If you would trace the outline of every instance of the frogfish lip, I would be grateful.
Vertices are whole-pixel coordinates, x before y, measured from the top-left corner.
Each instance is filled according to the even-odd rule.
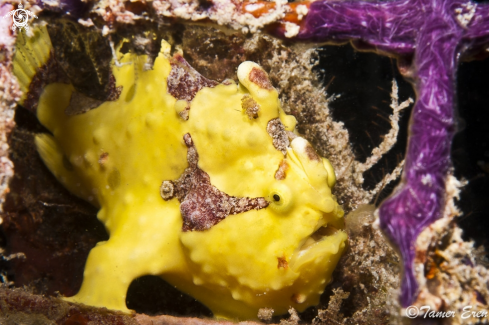
[[[322,225],[308,237],[300,243],[298,248],[293,255],[289,264],[293,271],[299,272],[302,267],[314,262],[317,258],[327,258],[330,256],[338,254],[346,237],[346,233],[343,231],[338,229],[331,225]],[[334,268],[335,265],[331,266]]]

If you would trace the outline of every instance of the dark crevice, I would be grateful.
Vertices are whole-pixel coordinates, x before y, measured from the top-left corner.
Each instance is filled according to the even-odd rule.
[[[414,91],[410,83],[403,78],[398,71],[396,60],[370,52],[360,52],[353,49],[350,44],[338,46],[325,46],[320,49],[320,63],[316,68],[319,73],[327,92],[327,96],[341,95],[330,103],[333,119],[344,122],[349,133],[356,159],[363,162],[371,155],[372,150],[380,144],[384,135],[391,129],[389,117],[392,113],[390,95],[392,87],[392,80],[396,79],[399,89],[399,104],[411,97],[415,99]],[[372,168],[364,173],[365,182],[364,189],[371,189],[383,179],[384,175],[391,172],[404,157],[407,143],[408,123],[413,104],[401,112],[399,137],[395,146]],[[393,186],[388,184],[376,200],[379,202],[392,192]]]
[[[455,176],[469,181],[468,185],[462,189],[460,200],[457,204],[462,210],[463,214],[458,220],[459,225],[464,229],[464,240],[475,239],[476,246],[484,245],[487,252],[489,245],[489,134],[487,127],[487,120],[484,116],[489,107],[489,98],[487,90],[487,81],[489,73],[489,59],[482,61],[463,62],[459,67],[457,83],[458,99],[458,105],[459,131],[455,136],[452,146],[452,159],[455,170]]]
[[[175,316],[209,317],[213,316],[212,312],[198,301],[190,296],[180,291],[157,276],[143,276],[133,281],[128,290],[126,301],[127,307],[136,311],[136,312],[151,315],[156,315],[163,314]]]

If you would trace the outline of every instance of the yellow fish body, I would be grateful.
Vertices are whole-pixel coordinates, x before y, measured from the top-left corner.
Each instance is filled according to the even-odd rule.
[[[317,155],[308,142],[295,133],[296,118],[285,114],[280,105],[277,92],[271,85],[264,70],[253,62],[242,62],[237,71],[239,85],[229,80],[219,84],[213,82],[195,89],[185,86],[186,74],[194,73],[180,57],[170,58],[170,45],[164,41],[152,70],[144,71],[145,58],[125,53],[113,70],[117,85],[123,88],[117,101],[108,101],[89,111],[78,115],[65,114],[74,93],[74,86],[55,82],[44,88],[38,103],[37,114],[40,121],[52,134],[38,134],[36,144],[43,161],[62,184],[73,193],[99,207],[98,217],[105,225],[111,238],[91,250],[85,267],[83,284],[78,294],[67,299],[76,302],[129,312],[125,304],[127,289],[133,280],[144,275],[159,275],[168,282],[199,300],[211,309],[216,317],[236,319],[254,319],[260,307],[274,308],[276,314],[285,313],[290,306],[301,311],[317,303],[345,247],[347,237],[343,229],[343,212],[330,192],[336,178],[330,163]],[[20,81],[30,73],[17,66]]]

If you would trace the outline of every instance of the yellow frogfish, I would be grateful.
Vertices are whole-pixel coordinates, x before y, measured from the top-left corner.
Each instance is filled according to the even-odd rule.
[[[219,84],[200,76],[180,55],[170,56],[170,45],[162,40],[161,49],[151,70],[144,67],[145,57],[117,52],[119,59],[112,69],[119,92],[117,99],[103,102],[95,108],[76,115],[67,111],[77,92],[72,84],[56,82],[43,87],[37,105],[37,118],[52,134],[37,134],[35,141],[39,153],[47,167],[69,191],[99,207],[98,218],[105,226],[111,238],[99,243],[90,252],[85,266],[83,283],[78,293],[66,300],[127,312],[126,293],[132,280],[145,275],[156,275],[208,306],[216,317],[232,319],[256,319],[259,308],[273,308],[276,314],[285,313],[291,306],[300,311],[317,304],[346,245],[347,236],[344,231],[343,212],[331,191],[336,179],[330,161],[319,156],[308,142],[296,132],[296,119],[282,110],[277,93],[264,70],[254,62],[242,62],[237,69],[238,83],[228,79]],[[46,32],[37,30],[27,45],[18,45],[17,51],[26,55],[16,55],[14,70],[25,92],[35,72],[31,62],[39,67],[49,54],[50,40]]]

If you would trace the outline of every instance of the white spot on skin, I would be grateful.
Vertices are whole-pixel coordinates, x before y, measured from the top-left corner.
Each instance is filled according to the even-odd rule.
[[[96,154],[92,151],[88,151],[83,155],[83,159],[86,164],[91,167],[92,165],[98,161],[98,158]]]
[[[132,194],[128,194],[126,195],[125,195],[124,199],[124,203],[129,204],[133,203],[134,202],[134,198]]]
[[[77,167],[81,167],[83,163],[83,157],[79,155],[78,155],[74,157],[73,158],[71,162],[71,163]]]
[[[201,285],[205,282],[203,280],[199,278],[194,276],[193,281],[194,284],[197,285]]]
[[[220,129],[218,124],[214,122],[210,122],[207,129],[207,133],[210,138],[213,138],[219,135],[221,130]]]
[[[148,185],[150,184],[152,179],[150,175],[144,175],[143,179],[143,183],[144,185]]]
[[[233,133],[232,129],[229,128],[225,130],[224,131],[222,135],[222,138],[227,141],[231,139],[233,135]]]
[[[141,216],[138,221],[140,222],[138,223],[142,226],[146,225],[147,221],[147,217],[145,216]]]
[[[252,147],[258,145],[260,138],[255,132],[251,132],[247,134],[246,139],[247,144]]]
[[[241,295],[237,290],[233,290],[235,291],[232,291],[232,295],[233,299],[240,301],[239,300],[241,299]]]
[[[245,170],[252,170],[254,166],[252,162],[248,160],[248,161],[245,162],[244,167]]]
[[[156,126],[157,122],[157,118],[154,114],[150,113],[149,112],[146,116],[146,120],[145,120],[147,127],[152,128],[154,128]]]

